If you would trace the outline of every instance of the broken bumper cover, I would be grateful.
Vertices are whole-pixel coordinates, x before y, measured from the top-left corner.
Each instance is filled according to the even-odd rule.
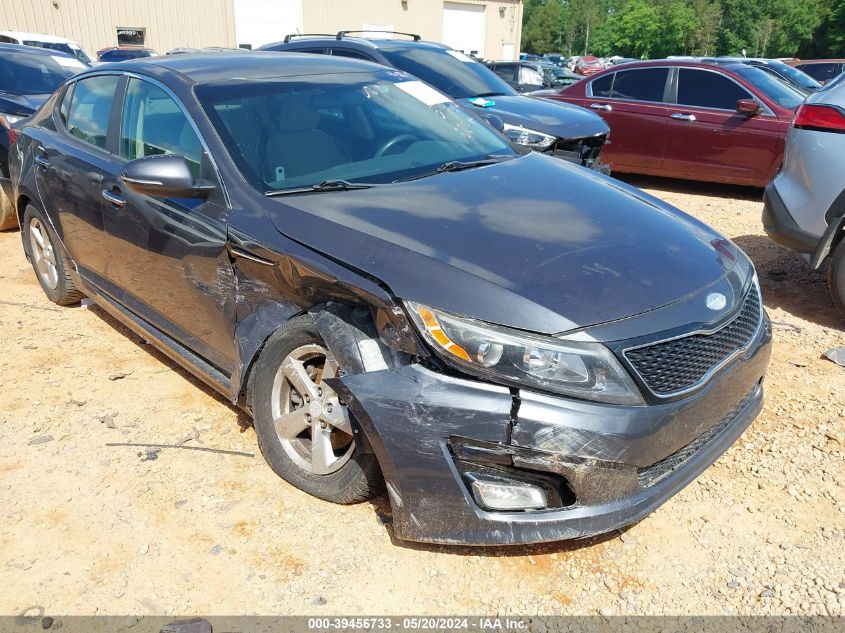
[[[479,545],[531,543],[589,537],[631,524],[646,516],[705,470],[736,440],[762,409],[762,381],[770,353],[771,334],[767,322],[762,334],[744,356],[695,395],[678,401],[652,406],[630,407],[604,405],[514,390],[437,373],[416,364],[369,373],[346,376],[333,382],[356,416],[380,462],[391,500],[395,537],[406,540]],[[465,468],[489,468],[562,482],[564,491],[572,494],[568,501],[560,494],[559,507],[540,511],[509,512],[487,511],[478,505],[469,490]]]

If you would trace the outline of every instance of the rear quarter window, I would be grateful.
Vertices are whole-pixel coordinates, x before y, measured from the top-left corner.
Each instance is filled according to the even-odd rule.
[[[593,80],[590,84],[592,96],[603,97],[607,98],[610,97],[614,77],[615,73],[611,73]]]

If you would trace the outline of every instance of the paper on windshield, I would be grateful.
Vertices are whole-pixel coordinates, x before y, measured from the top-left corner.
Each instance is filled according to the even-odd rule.
[[[451,50],[446,50],[446,53],[457,59],[462,62],[466,63],[470,63],[475,61],[470,57],[459,51]]]
[[[449,102],[449,98],[426,84],[418,80],[395,83],[397,87],[428,106],[438,105],[437,104]]]
[[[60,65],[71,68],[80,69],[86,69],[85,65],[75,58],[67,57],[57,55],[55,56],[51,56],[52,59]]]

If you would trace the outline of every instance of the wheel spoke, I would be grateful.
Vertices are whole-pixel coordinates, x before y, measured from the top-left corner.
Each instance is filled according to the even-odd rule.
[[[55,267],[48,263],[47,264],[47,278],[48,284],[51,288],[55,288],[58,282],[58,278],[57,271]]]
[[[329,353],[326,358],[322,372],[322,376],[321,381],[326,379],[333,378],[337,376],[339,367],[337,362],[330,352]]]
[[[40,250],[44,251],[43,250],[45,247],[45,241],[40,229],[40,224],[30,225],[30,233],[35,240]]]
[[[310,425],[310,421],[306,419],[307,409],[300,409],[280,415],[273,420],[276,432],[280,438],[292,439],[299,435],[302,431]]]
[[[331,442],[331,431],[330,426],[324,429],[320,426],[319,422],[315,422],[312,426],[311,451],[311,459],[312,469],[315,474],[326,474],[331,472],[331,466],[337,459],[334,453]]]
[[[316,386],[308,375],[302,362],[291,358],[287,358],[282,365],[282,368],[285,376],[292,385],[303,397],[307,395],[311,398],[316,398]]]
[[[331,404],[331,412],[325,411],[323,416],[326,422],[336,429],[348,435],[352,435],[353,433],[347,409],[339,403],[336,397],[328,400]]]

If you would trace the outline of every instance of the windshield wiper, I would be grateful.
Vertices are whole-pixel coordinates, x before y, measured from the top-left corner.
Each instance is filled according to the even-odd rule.
[[[506,94],[502,92],[488,92],[484,93],[481,93],[473,96],[471,99],[476,98],[480,98],[500,96],[506,96]]]
[[[272,197],[293,194],[305,193],[343,191],[372,188],[379,185],[376,183],[355,183],[344,180],[326,180],[317,184],[301,187],[277,190],[265,192],[265,196]]]
[[[515,155],[492,155],[487,158],[473,161],[449,161],[442,164],[433,171],[419,174],[405,178],[393,181],[395,183],[412,181],[443,173],[460,171],[502,162],[518,157]]]

